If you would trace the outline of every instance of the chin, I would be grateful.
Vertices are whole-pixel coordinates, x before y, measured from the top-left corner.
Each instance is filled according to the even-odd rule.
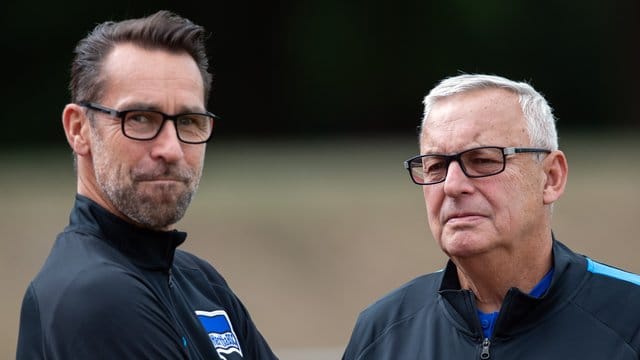
[[[140,200],[151,203],[155,204],[157,206],[174,206],[181,199],[188,195],[186,189],[180,188],[174,185],[170,185],[168,186],[159,186],[152,188],[140,189],[138,192],[138,196]]]
[[[443,236],[440,241],[440,246],[444,253],[451,257],[461,258],[475,256],[487,252],[491,245],[486,241],[486,237],[479,236],[476,234],[457,234],[453,236]]]

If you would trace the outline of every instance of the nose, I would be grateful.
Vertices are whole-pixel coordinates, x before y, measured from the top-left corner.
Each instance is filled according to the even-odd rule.
[[[176,162],[184,156],[182,145],[182,143],[178,138],[176,129],[173,120],[167,120],[164,124],[160,132],[154,140],[153,138],[153,144],[151,154],[152,158],[162,158],[168,163],[172,163]]]
[[[444,182],[444,190],[446,195],[453,197],[455,197],[473,192],[474,188],[471,179],[466,176],[462,169],[460,165],[457,161],[451,161],[448,167],[447,175]]]

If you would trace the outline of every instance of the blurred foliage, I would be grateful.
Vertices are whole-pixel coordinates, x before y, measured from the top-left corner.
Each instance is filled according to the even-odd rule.
[[[635,82],[640,79],[640,51],[636,41],[640,30],[640,4],[637,0],[603,1],[519,1],[495,0],[479,2],[473,0],[431,1],[343,1],[335,0],[260,2],[211,1],[207,2],[159,0],[92,2],[72,0],[61,3],[40,0],[27,2],[12,0],[1,4],[6,86],[2,100],[6,128],[0,134],[1,143],[5,146],[64,142],[60,121],[61,109],[68,100],[67,80],[74,44],[99,22],[141,16],[162,8],[170,9],[203,25],[212,33],[209,42],[215,82],[210,109],[223,116],[217,136],[325,136],[384,132],[414,134],[421,114],[421,98],[442,78],[462,72],[492,73],[530,82],[548,98],[558,117],[560,130],[599,130],[607,128],[638,128]]]

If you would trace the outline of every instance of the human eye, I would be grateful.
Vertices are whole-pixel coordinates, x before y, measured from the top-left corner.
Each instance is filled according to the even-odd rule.
[[[205,140],[210,136],[213,123],[208,115],[195,113],[197,114],[187,114],[179,115],[176,119],[176,125],[182,140],[196,142]]]
[[[474,174],[483,174],[492,172],[502,167],[503,161],[503,156],[500,149],[489,148],[485,149],[477,149],[467,152],[462,155],[462,160],[467,170],[468,170]]]
[[[487,165],[496,163],[500,163],[503,161],[502,160],[492,156],[480,155],[481,156],[477,156],[469,157],[467,162],[472,164],[479,165]]]
[[[177,121],[179,126],[184,126],[188,127],[194,125],[196,122],[193,117],[189,115],[187,115],[179,117]]]
[[[149,111],[130,110],[125,112],[123,123],[123,130],[125,135],[137,139],[147,139],[155,136],[162,123],[163,119],[161,114]]]
[[[203,129],[207,127],[209,122],[207,116],[200,114],[186,114],[178,117],[177,120],[177,125],[181,127],[189,128],[194,129]]]
[[[134,110],[127,113],[124,119],[124,130],[126,135],[138,138],[145,138],[156,135],[155,134],[163,122],[162,114],[148,111],[138,111]]]
[[[422,167],[424,172],[427,177],[439,176],[445,171],[446,167],[446,161],[444,158],[437,156],[428,156],[422,158]]]
[[[149,124],[154,122],[154,118],[156,118],[153,113],[135,111],[133,112],[128,113],[125,119],[126,122],[134,124],[141,125]]]

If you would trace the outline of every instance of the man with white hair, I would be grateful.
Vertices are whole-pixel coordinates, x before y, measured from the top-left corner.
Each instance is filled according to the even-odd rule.
[[[558,148],[555,120],[550,107],[542,96],[528,84],[490,75],[464,74],[442,80],[424,99],[424,114],[420,135],[420,155],[408,159],[405,164],[413,182],[421,186],[425,200],[429,225],[435,240],[449,259],[444,270],[416,278],[366,308],[359,316],[343,358],[347,360],[400,359],[640,359],[640,276],[614,268],[573,252],[554,237],[551,227],[552,205],[564,192],[568,174],[567,158]]]

